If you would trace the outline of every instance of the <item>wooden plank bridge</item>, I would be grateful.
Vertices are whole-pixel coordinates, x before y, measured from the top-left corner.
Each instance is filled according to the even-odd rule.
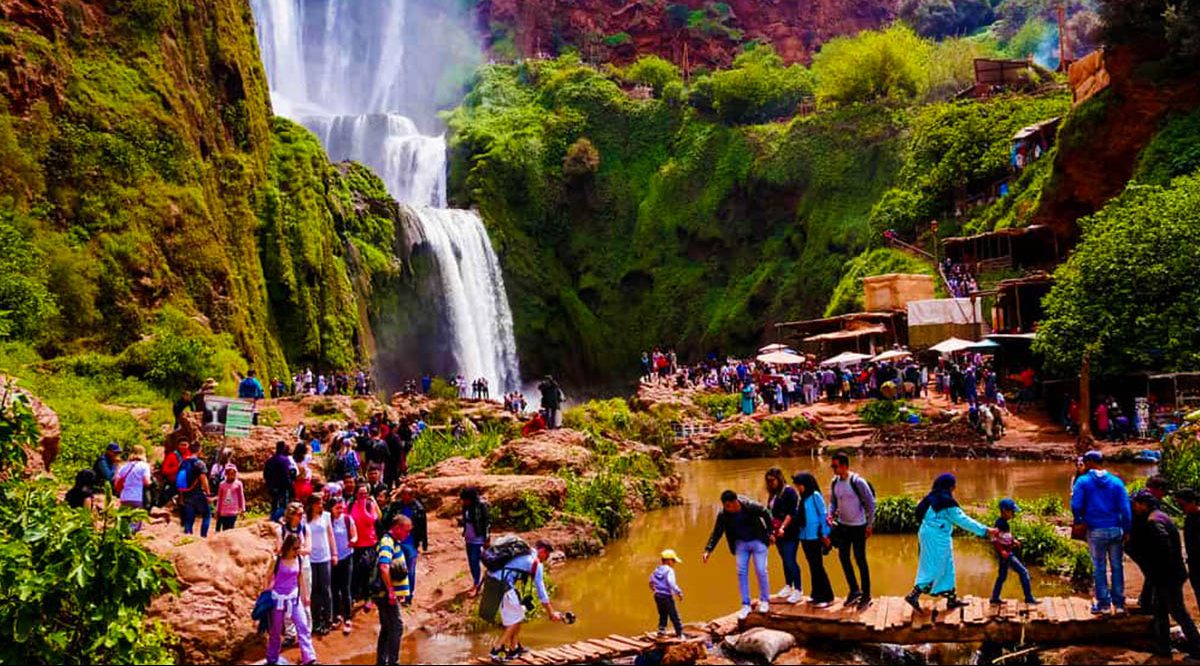
[[[826,608],[817,608],[809,603],[791,605],[772,602],[769,614],[754,613],[738,624],[737,631],[760,626],[793,634],[801,646],[809,641],[900,644],[996,642],[1006,644],[1068,645],[1083,644],[1124,644],[1145,642],[1152,633],[1150,615],[1097,616],[1090,613],[1090,600],[1082,597],[1044,598],[1037,605],[1009,600],[995,606],[980,597],[964,597],[965,607],[947,611],[945,600],[924,600],[919,614],[900,597],[879,597],[868,609],[847,608],[839,601]],[[637,636],[612,635],[554,647],[532,650],[512,663],[542,666],[604,662],[626,658],[681,642],[694,643],[715,642],[721,637],[690,630],[685,640],[664,639],[648,633]],[[727,633],[733,626],[720,620],[709,623],[711,632]],[[720,632],[713,628],[722,623],[726,628]]]

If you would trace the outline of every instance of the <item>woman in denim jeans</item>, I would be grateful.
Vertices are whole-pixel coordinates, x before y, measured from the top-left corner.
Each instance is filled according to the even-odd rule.
[[[478,594],[482,581],[481,559],[482,551],[489,539],[490,525],[489,507],[486,501],[480,497],[478,488],[468,487],[459,492],[462,509],[462,514],[459,522],[463,529],[466,552],[473,585],[469,596],[473,597]]]
[[[1122,479],[1102,468],[1103,458],[1099,451],[1089,451],[1084,455],[1083,460],[1086,471],[1076,479],[1072,490],[1071,505],[1075,525],[1085,525],[1088,546],[1094,569],[1095,602],[1091,611],[1096,614],[1108,613],[1113,607],[1119,614],[1125,612],[1123,561],[1125,536],[1129,534],[1131,522],[1131,510],[1129,497]],[[1111,567],[1111,589],[1106,570]]]

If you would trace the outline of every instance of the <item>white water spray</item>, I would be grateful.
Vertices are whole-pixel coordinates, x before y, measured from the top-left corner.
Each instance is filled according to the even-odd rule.
[[[486,376],[493,395],[521,387],[512,320],[499,264],[482,221],[475,212],[446,209],[446,147],[444,135],[423,134],[421,130],[440,127],[436,117],[443,76],[457,64],[478,64],[480,56],[470,32],[446,17],[401,0],[251,0],[275,112],[301,122],[318,136],[332,160],[356,160],[374,169],[397,200],[410,206],[437,263],[451,339],[447,341],[458,371],[469,380]]]

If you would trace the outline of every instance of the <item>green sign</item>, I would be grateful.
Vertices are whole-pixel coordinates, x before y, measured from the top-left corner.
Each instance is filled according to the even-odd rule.
[[[253,425],[254,407],[250,402],[231,402],[229,402],[224,431],[225,436],[243,438],[249,436]]]

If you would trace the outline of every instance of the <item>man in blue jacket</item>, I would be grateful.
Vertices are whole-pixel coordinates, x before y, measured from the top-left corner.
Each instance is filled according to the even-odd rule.
[[[248,374],[239,384],[238,393],[238,397],[242,399],[252,399],[256,400],[265,398],[264,390],[260,382],[256,377],[256,371],[251,369]]]
[[[1076,480],[1072,491],[1071,506],[1075,524],[1085,525],[1088,545],[1094,569],[1095,602],[1091,611],[1096,614],[1108,613],[1114,608],[1119,615],[1125,612],[1123,563],[1124,544],[1129,535],[1131,523],[1131,510],[1129,496],[1121,479],[1102,468],[1103,458],[1101,452],[1092,450],[1084,455],[1085,473]],[[1106,565],[1111,567],[1111,590],[1106,572]]]

